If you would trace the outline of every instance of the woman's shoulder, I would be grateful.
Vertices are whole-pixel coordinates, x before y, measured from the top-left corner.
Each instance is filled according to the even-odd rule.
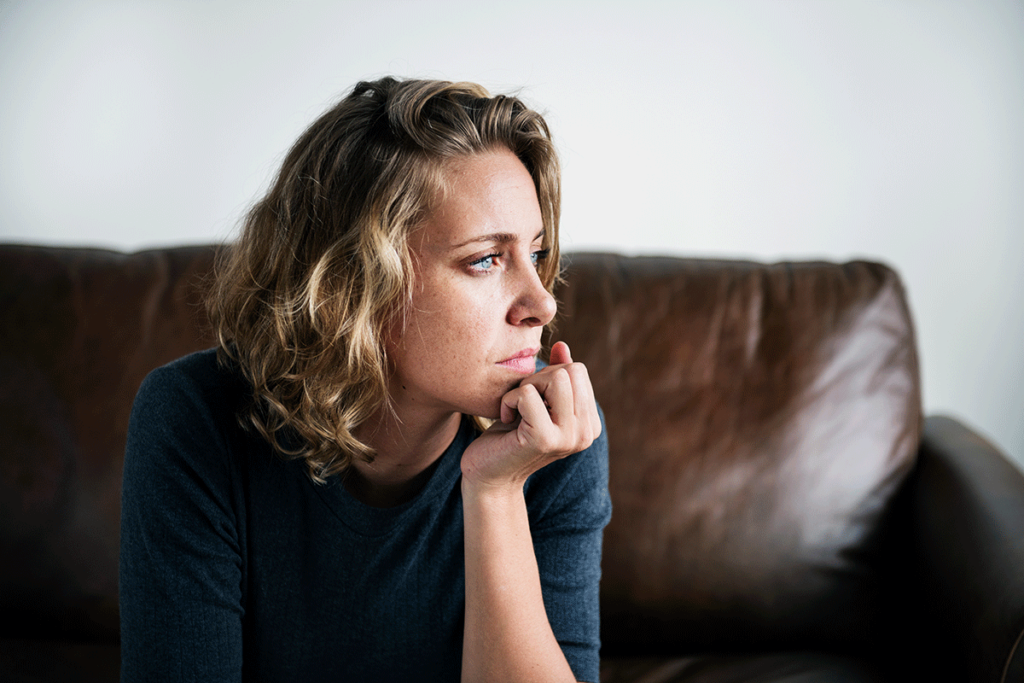
[[[223,358],[216,347],[194,352],[178,358],[152,370],[147,377],[147,381],[170,382],[191,382],[197,385],[212,384],[218,384],[224,381],[233,379],[240,380],[241,376],[237,366],[231,361]]]
[[[141,443],[151,447],[158,445],[190,446],[197,450],[212,447],[226,448],[235,438],[244,438],[237,416],[251,398],[251,392],[240,371],[219,359],[215,349],[208,349],[179,358],[150,372],[140,386],[133,405],[128,437],[129,450]]]
[[[236,405],[248,392],[247,384],[235,365],[220,358],[216,349],[207,349],[181,357],[151,371],[143,381],[137,394],[136,403],[143,401],[155,401],[162,404],[165,410],[183,406],[188,403],[211,404],[209,408],[224,407],[230,404]]]

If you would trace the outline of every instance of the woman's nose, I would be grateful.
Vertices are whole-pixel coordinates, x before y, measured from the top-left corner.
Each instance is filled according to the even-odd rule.
[[[509,323],[515,325],[543,326],[549,323],[554,318],[557,308],[554,296],[545,288],[538,272],[531,264],[528,270],[524,270],[524,277],[519,278],[519,285],[517,294],[509,311]]]

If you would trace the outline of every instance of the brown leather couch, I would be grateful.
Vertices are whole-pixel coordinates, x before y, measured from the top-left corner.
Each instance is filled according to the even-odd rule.
[[[759,264],[747,262],[573,254],[560,295],[562,313],[556,332],[588,366],[608,423],[614,515],[605,537],[602,591],[603,683],[765,681],[1024,681],[1024,476],[995,449],[955,419],[921,416],[919,375],[913,328],[900,282],[891,269],[868,262]],[[100,250],[3,245],[0,258],[0,681],[114,681],[118,674],[117,571],[121,466],[129,408],[135,391],[149,369],[212,343],[199,298],[215,249],[198,246],[124,254]]]

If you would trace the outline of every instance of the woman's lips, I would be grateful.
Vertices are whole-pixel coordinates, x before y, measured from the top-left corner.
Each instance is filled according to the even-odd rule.
[[[533,374],[536,369],[536,355],[539,351],[539,347],[532,349],[525,349],[510,357],[497,363],[498,365],[518,373],[526,375]]]

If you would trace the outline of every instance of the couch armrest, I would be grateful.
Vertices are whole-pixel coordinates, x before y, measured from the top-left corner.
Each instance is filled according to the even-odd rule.
[[[962,423],[947,417],[929,417],[925,423],[910,500],[911,522],[925,605],[931,606],[944,629],[966,655],[971,681],[1024,681],[1024,493],[1024,476],[1004,455]]]

